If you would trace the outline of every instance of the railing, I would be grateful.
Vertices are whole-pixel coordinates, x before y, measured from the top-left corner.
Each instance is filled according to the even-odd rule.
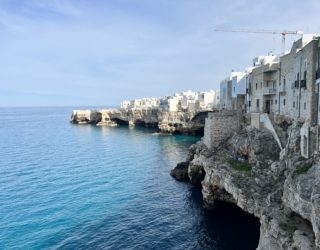
[[[276,94],[277,90],[276,88],[264,88],[263,91],[264,94],[271,95]]]

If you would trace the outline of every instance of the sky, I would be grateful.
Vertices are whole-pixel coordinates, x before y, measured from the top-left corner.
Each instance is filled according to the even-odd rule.
[[[320,24],[319,20],[320,0],[253,0],[226,0],[222,1],[210,0],[129,0],[0,0],[0,106],[114,106],[120,104],[121,100],[146,97],[161,97],[185,90],[201,91],[219,88],[220,81],[229,75],[232,70],[242,70],[252,64],[252,60],[255,56],[264,55],[271,51],[279,54],[281,47],[281,35],[215,32],[215,29],[244,29],[301,30],[305,33],[320,33]],[[292,42],[300,37],[287,35],[285,48],[289,49]]]

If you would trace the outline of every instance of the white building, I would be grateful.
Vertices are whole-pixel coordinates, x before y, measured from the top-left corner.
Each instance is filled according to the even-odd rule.
[[[215,98],[213,104],[213,108],[218,108],[220,105],[220,90],[216,90],[215,93],[216,93]]]
[[[128,109],[131,108],[131,101],[127,100],[125,100],[120,103],[120,108],[124,109]]]
[[[174,97],[169,97],[168,100],[168,111],[171,112],[175,112],[179,111],[179,103],[180,101],[178,96],[172,96]]]
[[[150,109],[159,108],[160,102],[161,101],[157,98],[141,98],[143,99],[139,99],[129,100],[131,101],[126,100],[122,101],[120,105],[120,108],[127,109]]]
[[[207,92],[199,92],[197,96],[197,100],[199,101],[200,109],[212,109],[214,106],[216,96],[216,92],[217,91],[211,90]]]
[[[238,72],[232,71],[230,75],[226,78],[220,82],[220,108],[223,109],[232,110],[236,109],[239,104],[238,99],[241,98],[241,102],[245,97],[246,91],[246,77],[247,73],[245,72]]]
[[[182,92],[176,93],[171,96],[159,99],[157,98],[146,98],[130,100],[131,101],[125,100],[121,102],[120,107],[124,109],[159,109],[163,111],[175,112],[182,111],[198,112],[202,110],[210,110],[219,102],[218,98],[217,91],[212,90],[205,92],[194,92],[189,90]]]

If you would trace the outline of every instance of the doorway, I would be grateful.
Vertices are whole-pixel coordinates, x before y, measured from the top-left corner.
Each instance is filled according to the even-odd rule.
[[[270,100],[266,100],[265,104],[266,104],[265,108],[265,112],[269,114],[270,114]]]

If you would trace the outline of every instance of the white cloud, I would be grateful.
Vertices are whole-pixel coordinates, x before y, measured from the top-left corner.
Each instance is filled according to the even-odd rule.
[[[156,96],[169,94],[177,90],[218,88],[220,80],[233,69],[241,69],[247,66],[255,55],[266,53],[274,47],[280,48],[280,38],[275,36],[275,44],[271,35],[254,35],[238,33],[213,33],[215,27],[231,28],[270,29],[320,29],[316,16],[319,11],[319,4],[316,0],[297,3],[290,1],[257,1],[241,0],[220,2],[207,0],[169,1],[126,0],[110,1],[53,0],[15,1],[0,0],[0,41],[2,48],[2,54],[0,58],[0,89],[13,92],[18,91],[31,92],[57,95],[61,94],[75,96],[74,104],[104,104],[115,104],[122,99],[144,95]],[[309,13],[304,19],[299,10]],[[30,101],[26,97],[25,104]],[[59,98],[59,104],[64,105]]]

